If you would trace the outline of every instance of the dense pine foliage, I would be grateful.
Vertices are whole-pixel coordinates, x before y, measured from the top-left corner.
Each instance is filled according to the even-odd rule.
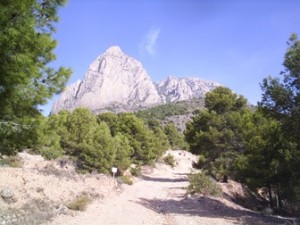
[[[181,146],[184,137],[170,124],[163,128],[158,122],[154,120],[146,122],[131,113],[122,113],[117,115],[112,113],[105,113],[97,115],[92,114],[88,109],[82,108],[77,108],[71,113],[67,111],[62,111],[56,115],[52,115],[45,119],[39,129],[39,142],[33,146],[38,151],[47,158],[55,158],[65,154],[72,156],[81,170],[90,171],[108,172],[112,166],[117,167],[121,173],[128,168],[131,163],[144,164],[151,164],[165,152],[170,147]]]
[[[39,116],[38,106],[47,103],[47,100],[51,98],[53,94],[58,93],[64,88],[64,85],[71,73],[70,69],[62,67],[58,68],[52,68],[50,64],[56,57],[53,51],[58,43],[50,37],[55,32],[54,25],[58,20],[57,13],[58,8],[64,4],[66,0],[31,0],[15,1],[4,0],[0,2],[0,82],[0,152],[8,154],[12,154],[19,148],[30,143],[38,122],[35,118]]]
[[[201,161],[205,161],[204,168],[208,169],[212,175],[214,175],[217,179],[221,179],[231,169],[232,163],[238,154],[245,151],[242,134],[244,129],[243,124],[243,117],[251,110],[246,107],[246,99],[236,94],[232,93],[230,89],[223,87],[219,87],[206,95],[205,103],[206,109],[201,110],[198,115],[195,116],[192,121],[187,124],[187,128],[185,132],[186,139],[190,145],[190,150],[195,154],[200,154]]]

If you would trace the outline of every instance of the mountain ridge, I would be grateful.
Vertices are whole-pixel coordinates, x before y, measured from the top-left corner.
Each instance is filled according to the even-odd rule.
[[[151,107],[152,106],[173,102],[192,99],[196,97],[203,97],[205,93],[212,90],[221,84],[195,77],[178,78],[174,76],[170,76],[158,83],[154,83],[143,67],[141,62],[123,52],[119,46],[112,46],[94,60],[90,65],[83,79],[69,85],[65,89],[58,100],[52,106],[51,114],[57,113],[63,109],[71,111],[78,107],[84,107],[88,108],[94,113],[99,113],[109,111],[117,113],[127,111],[134,111]]]

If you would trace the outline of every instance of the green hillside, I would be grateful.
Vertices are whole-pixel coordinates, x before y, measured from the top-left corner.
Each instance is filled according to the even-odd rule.
[[[204,98],[194,98],[196,99],[182,101],[171,103],[169,103],[162,105],[157,106],[143,110],[138,111],[134,114],[140,118],[147,119],[152,119],[165,120],[169,117],[189,114],[195,112],[200,109],[204,108]]]

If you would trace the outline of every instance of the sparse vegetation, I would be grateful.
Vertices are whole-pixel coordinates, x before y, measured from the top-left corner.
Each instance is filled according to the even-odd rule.
[[[171,166],[172,168],[176,166],[176,161],[173,155],[169,153],[169,154],[163,157],[163,159],[166,164]]]
[[[219,196],[221,196],[222,191],[221,190],[217,183],[208,176],[204,174],[206,173],[198,172],[200,173],[197,173],[189,175],[189,181],[190,183],[187,190],[188,192],[193,194],[196,193],[200,193],[204,195]]]
[[[46,199],[39,199],[35,198],[30,200],[22,207],[22,209],[19,213],[19,214],[23,212],[23,217],[19,223],[17,224],[42,224],[48,221],[53,217],[58,214],[58,209],[57,211],[58,205]],[[17,210],[17,208],[15,212],[16,214]]]
[[[87,195],[83,195],[76,197],[76,198],[67,204],[67,207],[72,210],[81,211],[85,211],[87,207],[92,201]]]
[[[5,156],[7,157],[0,158],[0,166],[6,166],[4,165],[11,167],[19,168],[22,167],[22,162],[20,158],[16,156]]]
[[[75,172],[71,172],[57,168],[53,163],[54,162],[49,162],[48,164],[41,169],[40,170],[41,173],[48,175],[54,175],[60,177],[71,177],[73,176]]]

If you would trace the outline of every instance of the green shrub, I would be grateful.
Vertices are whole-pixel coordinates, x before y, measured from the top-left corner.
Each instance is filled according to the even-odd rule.
[[[130,170],[131,175],[136,177],[140,177],[142,173],[141,172],[141,167],[139,166],[135,166],[137,167],[131,167]]]
[[[82,175],[89,174],[89,170],[81,168],[77,169],[76,170],[77,173]]]
[[[200,193],[204,195],[219,196],[222,194],[221,189],[216,182],[209,177],[207,176],[203,173],[199,172],[200,173],[190,174],[188,178],[190,183],[188,187],[188,192],[193,194],[194,193]]]
[[[56,159],[62,156],[63,154],[63,152],[61,148],[49,147],[42,147],[40,150],[41,155],[46,159],[49,160]]]
[[[198,164],[199,168],[202,168],[205,164],[207,160],[206,159],[204,155],[200,154],[198,160]]]
[[[133,183],[132,179],[128,176],[120,176],[119,179],[124,183],[130,185],[134,184]]]
[[[208,173],[218,181],[222,180],[224,176],[228,176],[229,172],[229,168],[232,167],[233,164],[234,166],[234,162],[231,158],[231,157],[229,153],[225,155],[227,156],[222,156],[209,163],[208,168]]]
[[[171,166],[172,168],[175,167],[176,163],[176,161],[173,155],[169,154],[167,156],[163,157],[163,159],[166,164]]]
[[[72,201],[67,204],[67,207],[72,210],[81,211],[85,211],[85,210],[90,203],[91,203],[91,199],[87,196],[86,195],[82,195],[76,198]]]

